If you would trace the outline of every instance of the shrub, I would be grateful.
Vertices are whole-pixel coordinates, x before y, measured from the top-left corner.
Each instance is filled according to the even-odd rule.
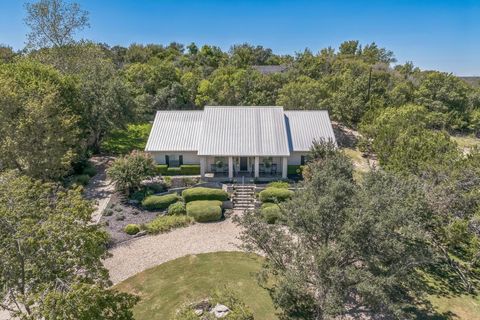
[[[290,185],[289,184],[288,182],[284,181],[275,181],[268,184],[267,187],[271,187],[278,188],[288,189]]]
[[[178,201],[179,197],[175,194],[166,194],[168,195],[159,196],[151,195],[145,198],[142,202],[142,206],[147,209],[150,210],[162,210],[166,209],[172,204]]]
[[[303,166],[301,165],[288,165],[287,170],[287,174],[290,175],[300,175],[302,174]]]
[[[155,172],[160,175],[165,175],[167,174],[168,166],[163,164],[159,164],[155,166]]]
[[[170,175],[174,176],[176,175],[180,175],[182,174],[181,169],[180,167],[169,167],[167,170],[167,171],[166,175]]]
[[[215,200],[224,201],[228,200],[228,196],[227,192],[221,189],[208,188],[202,187],[197,187],[195,188],[187,189],[182,192],[182,196],[187,203],[192,201],[203,200]]]
[[[72,181],[75,184],[85,186],[89,183],[90,179],[90,176],[85,174],[81,174],[74,177]]]
[[[136,234],[140,231],[140,227],[136,224],[127,224],[129,225],[125,226],[124,230],[127,234],[131,235],[135,235]]]
[[[199,175],[200,173],[200,165],[181,165],[181,171],[182,175]]]
[[[153,192],[151,189],[147,188],[143,188],[143,189],[137,191],[130,195],[129,199],[135,200],[141,202],[144,198],[153,194]]]
[[[135,151],[124,157],[116,159],[107,171],[109,176],[114,183],[117,190],[123,192],[128,195],[132,191],[139,190],[141,183],[141,181],[154,174],[155,170],[154,160],[149,154],[142,152]]]
[[[221,206],[222,202],[218,200],[200,200],[198,201],[194,201],[187,203],[186,208],[187,215],[192,217],[198,222],[202,222],[217,221],[221,219],[222,215],[222,210]]]
[[[170,216],[160,216],[148,223],[144,225],[146,232],[153,234],[165,232],[175,228],[187,226],[193,222],[193,218],[185,215],[174,215]]]
[[[271,187],[264,190],[259,193],[259,197],[262,202],[281,202],[289,199],[293,196],[294,192],[290,190],[281,188],[275,188]]]
[[[174,203],[169,206],[167,211],[169,215],[182,215],[186,214],[186,211],[184,203],[179,201],[179,202]]]
[[[82,174],[87,175],[90,177],[92,177],[96,175],[97,171],[93,164],[91,162],[87,162],[86,166],[83,168],[82,173]]]
[[[269,203],[268,204],[268,206],[264,206],[268,203],[263,204],[265,205],[262,205],[261,212],[262,215],[264,220],[269,224],[274,224],[283,217],[279,207],[277,204]]]

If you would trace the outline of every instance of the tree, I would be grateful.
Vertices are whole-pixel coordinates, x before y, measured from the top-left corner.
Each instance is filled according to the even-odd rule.
[[[298,77],[300,78],[286,84],[280,89],[277,102],[277,105],[283,106],[287,109],[316,110],[323,109],[327,107],[326,101],[329,96],[326,86],[322,82],[306,77]]]
[[[73,83],[70,79],[62,76],[52,68],[29,61],[20,61],[16,63],[0,64],[0,150],[0,165],[2,169],[16,169],[27,175],[40,179],[59,179],[69,172],[71,168],[71,162],[75,160],[81,140],[79,139],[78,118],[75,114],[77,92]]]
[[[109,176],[115,185],[116,189],[128,195],[132,192],[139,189],[142,181],[155,173],[155,165],[153,159],[149,154],[137,151],[132,151],[129,155],[116,159],[107,171]]]
[[[11,47],[6,45],[0,44],[0,63],[5,63],[12,62],[16,54],[15,53]]]
[[[431,215],[421,184],[415,179],[404,179],[388,173],[374,172],[367,174],[363,183],[357,186],[352,180],[352,163],[339,151],[333,152],[330,148],[321,153],[317,147],[315,152],[318,157],[306,165],[308,176],[293,198],[280,206],[285,219],[283,224],[267,225],[258,212],[248,212],[239,220],[244,228],[242,236],[247,249],[265,254],[266,262],[260,274],[261,283],[270,290],[274,303],[280,308],[282,319],[333,319],[347,315],[353,318],[361,318],[373,315],[408,319],[408,307],[413,307],[412,297],[420,297],[416,268],[428,265],[435,259],[428,245],[430,237],[426,231]]]
[[[413,105],[409,105],[399,108],[388,108],[380,112],[371,123],[361,125],[361,131],[367,139],[371,139],[371,146],[373,151],[378,157],[380,164],[387,169],[399,172],[419,174],[428,169],[429,167],[442,164],[448,164],[458,157],[458,150],[456,145],[445,132],[430,130],[432,123],[429,112],[424,107]]]
[[[26,25],[31,29],[30,33],[27,35],[28,39],[28,46],[33,48],[52,47],[50,46],[60,47],[74,42],[74,37],[75,33],[89,26],[88,21],[88,12],[80,8],[79,4],[75,3],[67,3],[62,0],[39,0],[39,1],[26,4],[27,16],[25,20]]]
[[[133,319],[131,309],[138,299],[131,295],[117,292],[109,288],[108,271],[104,268],[102,260],[107,257],[106,244],[109,236],[97,226],[90,223],[92,208],[91,204],[82,198],[81,190],[66,190],[54,184],[44,184],[10,171],[0,175],[0,254],[2,258],[0,262],[0,308],[9,311],[12,317],[24,319],[120,319],[124,320]]]

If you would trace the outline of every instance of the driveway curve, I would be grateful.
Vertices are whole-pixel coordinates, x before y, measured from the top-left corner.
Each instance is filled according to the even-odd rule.
[[[173,230],[167,233],[151,236],[142,237],[119,245],[108,251],[113,255],[104,261],[105,267],[109,270],[111,281],[116,284],[140,272],[163,263],[186,255],[222,251],[242,251],[238,246],[242,243],[238,238],[241,228],[232,221],[231,216],[224,221],[213,223],[197,223],[187,227]]]

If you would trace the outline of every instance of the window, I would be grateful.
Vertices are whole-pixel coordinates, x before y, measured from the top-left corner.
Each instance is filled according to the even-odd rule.
[[[170,154],[172,155],[167,155],[165,156],[166,160],[166,164],[170,167],[178,167],[182,165],[183,163],[183,157],[182,155]]]
[[[306,160],[306,156],[302,155],[301,158],[301,165],[305,165]]]

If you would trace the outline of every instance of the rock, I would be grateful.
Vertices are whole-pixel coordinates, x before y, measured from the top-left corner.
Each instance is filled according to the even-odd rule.
[[[143,236],[147,234],[147,231],[143,230],[134,235],[134,237],[139,237]]]
[[[216,318],[222,318],[226,316],[230,311],[230,309],[226,306],[221,304],[217,304],[210,312],[211,313],[213,313]]]
[[[195,315],[197,316],[201,316],[202,315],[204,311],[201,309],[198,309],[194,310]]]
[[[136,205],[140,203],[139,202],[138,200],[130,199],[129,201],[128,199],[128,204],[132,205]]]

